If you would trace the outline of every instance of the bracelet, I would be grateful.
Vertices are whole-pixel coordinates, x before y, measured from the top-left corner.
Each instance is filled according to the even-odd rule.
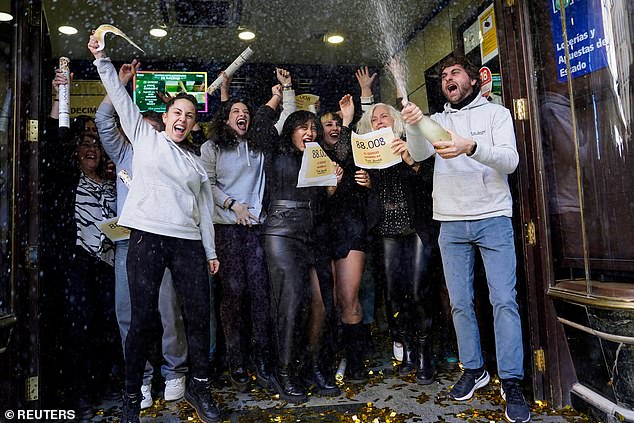
[[[235,199],[231,199],[231,200],[228,206],[227,205],[227,209],[231,210],[232,206],[234,205],[236,201]]]
[[[272,94],[275,96],[277,96],[281,98],[283,97],[282,94],[275,92],[277,93]]]
[[[288,88],[292,87],[292,83],[287,83],[289,84],[285,84],[281,85],[284,87],[282,88]]]

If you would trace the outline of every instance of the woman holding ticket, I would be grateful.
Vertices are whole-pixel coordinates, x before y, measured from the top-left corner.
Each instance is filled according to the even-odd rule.
[[[118,74],[97,38],[91,36],[87,46],[95,58],[94,64],[118,114],[123,129],[134,148],[133,175],[128,195],[119,220],[120,225],[131,228],[127,265],[131,304],[131,325],[126,339],[125,352],[126,365],[123,422],[139,422],[143,374],[150,340],[146,338],[153,325],[152,318],[157,315],[159,291],[165,267],[170,269],[175,287],[183,306],[191,367],[191,378],[185,393],[185,399],[196,411],[200,419],[207,423],[221,421],[220,413],[213,400],[210,389],[208,356],[210,341],[210,287],[206,266],[210,273],[216,273],[219,267],[215,251],[212,217],[213,201],[209,180],[200,159],[188,149],[184,142],[196,122],[197,102],[191,95],[178,95],[170,100],[162,117],[166,129],[159,132],[146,122],[118,78]]]
[[[309,111],[296,111],[288,117],[279,136],[274,126],[276,119],[275,110],[269,104],[258,109],[254,121],[254,133],[260,145],[266,145],[266,188],[269,199],[268,215],[263,228],[264,242],[271,288],[271,309],[274,338],[275,370],[271,378],[272,385],[282,400],[298,403],[307,401],[306,386],[313,385],[319,395],[337,395],[339,390],[334,383],[334,373],[321,349],[321,340],[328,309],[332,307],[332,278],[328,259],[320,261],[321,257],[317,254],[324,241],[316,238],[315,231],[323,217],[323,204],[330,193],[334,193],[336,187],[312,186],[298,187],[298,179],[306,144],[321,140],[322,128],[316,116]],[[303,365],[302,374],[295,364],[300,360]]]
[[[332,159],[342,166],[344,174],[336,192],[329,200],[328,204],[330,221],[331,243],[331,253],[334,264],[336,286],[337,304],[340,310],[342,334],[341,338],[347,361],[346,371],[351,379],[358,380],[365,377],[362,358],[363,351],[370,336],[368,325],[363,324],[364,313],[359,299],[359,295],[368,247],[368,228],[373,225],[368,223],[368,196],[370,185],[367,171],[357,167],[350,149],[350,131],[348,127],[354,118],[354,108],[351,97],[347,94],[340,102],[342,118],[332,113],[324,114],[321,119],[326,131],[324,135],[324,148]]]
[[[379,199],[379,221],[376,227],[383,240],[384,264],[387,283],[387,298],[388,314],[394,316],[394,327],[393,340],[403,344],[403,359],[398,372],[402,376],[415,372],[417,381],[422,384],[433,383],[434,372],[431,361],[431,347],[428,333],[431,326],[430,300],[431,282],[431,261],[435,250],[436,228],[431,216],[431,185],[433,164],[415,162],[407,152],[406,141],[402,139],[405,127],[401,114],[393,106],[377,103],[364,113],[357,126],[359,133],[364,134],[388,128],[392,130],[395,138],[391,143],[393,151],[401,155],[402,162],[372,173],[373,185]],[[409,102],[402,111],[406,112],[415,106]]]

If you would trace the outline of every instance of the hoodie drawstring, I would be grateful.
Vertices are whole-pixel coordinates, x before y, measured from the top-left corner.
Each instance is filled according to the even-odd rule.
[[[248,144],[248,140],[244,139],[245,145],[245,151],[246,155],[247,165],[249,167],[251,166],[250,161]],[[238,143],[237,148],[238,159],[241,155],[240,148],[240,143]]]

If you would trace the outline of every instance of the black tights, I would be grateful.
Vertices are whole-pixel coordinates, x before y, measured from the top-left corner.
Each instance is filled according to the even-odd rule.
[[[431,308],[430,299],[431,283],[429,279],[432,273],[430,268],[433,249],[430,245],[424,245],[416,232],[408,235],[390,236],[383,236],[384,263],[387,286],[387,298],[390,316],[395,316],[394,323],[399,337],[406,337],[398,341],[412,343],[414,337],[426,335],[431,325]]]
[[[193,377],[204,379],[208,377],[209,369],[208,357],[210,345],[210,286],[204,249],[201,240],[189,240],[158,235],[133,229],[131,233],[127,262],[131,307],[131,324],[126,340],[125,349],[126,371],[126,391],[131,394],[140,392],[147,355],[147,348],[152,338],[153,318],[158,318],[158,299],[160,286],[166,266],[171,271],[175,289],[181,301],[186,322],[186,332],[189,355]]]

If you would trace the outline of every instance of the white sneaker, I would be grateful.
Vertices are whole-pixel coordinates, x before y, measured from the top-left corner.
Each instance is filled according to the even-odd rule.
[[[146,409],[152,406],[153,405],[153,401],[151,393],[151,385],[142,385],[141,390],[142,396],[143,398],[141,402],[141,409]]]
[[[184,395],[185,389],[185,376],[181,376],[183,377],[167,380],[165,384],[164,397],[165,401],[172,401],[181,399]]]
[[[402,362],[403,358],[403,345],[400,343],[395,341],[394,343],[393,341],[393,354],[396,361]]]

